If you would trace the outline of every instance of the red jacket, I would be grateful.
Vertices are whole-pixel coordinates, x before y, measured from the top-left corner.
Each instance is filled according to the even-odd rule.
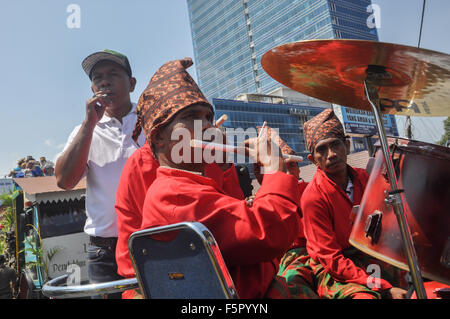
[[[298,247],[305,247],[306,245],[306,238],[304,233],[303,224],[302,212],[300,210],[300,221],[301,219],[299,233],[297,237],[292,246],[293,248]],[[308,184],[308,183],[302,180],[298,182],[298,186],[300,195],[300,200],[299,205],[300,207],[301,199],[302,195]]]
[[[292,176],[280,172],[266,175],[263,182],[254,199],[252,207],[248,207],[245,201],[228,196],[218,184],[210,178],[184,171],[160,167],[156,179],[149,189],[144,204],[142,229],[192,220],[203,223],[214,235],[241,298],[262,298],[278,270],[278,263],[273,261],[285,252],[298,234],[299,226],[298,210],[299,196],[297,182]]]
[[[117,216],[118,234],[118,240],[116,248],[116,259],[118,267],[118,273],[124,277],[135,277],[135,273],[129,256],[128,245],[129,236],[134,232],[140,229],[142,222],[142,210],[146,193],[149,187],[156,178],[156,173],[159,163],[154,157],[149,145],[146,142],[145,145],[134,152],[127,161],[123,169],[116,194],[116,200],[115,207]]]
[[[129,158],[124,166],[118,188],[116,194],[116,202],[115,207],[117,216],[118,232],[118,240],[116,248],[116,260],[119,274],[124,277],[135,277],[135,273],[129,256],[128,245],[129,236],[134,232],[140,229],[142,222],[142,210],[147,190],[156,178],[156,172],[159,165],[153,154],[149,145],[146,142],[145,145],[134,152]],[[206,167],[205,175],[212,177],[218,184],[222,186],[227,194],[236,198],[244,199],[244,196],[240,188],[237,173],[234,165],[224,172],[216,164],[211,164]]]
[[[352,178],[352,182],[354,186],[353,203],[344,191],[337,185],[319,168],[303,194],[301,206],[303,214],[303,224],[307,242],[307,249],[308,253],[316,262],[320,262],[328,273],[335,279],[342,282],[367,285],[368,274],[363,269],[356,266],[351,259],[344,257],[343,250],[351,247],[349,243],[349,237],[352,229],[351,220],[351,211],[353,206],[360,204],[361,199],[368,180],[368,175],[366,171],[358,168],[354,169],[348,166]],[[381,279],[381,290],[387,289],[393,287],[386,281]]]

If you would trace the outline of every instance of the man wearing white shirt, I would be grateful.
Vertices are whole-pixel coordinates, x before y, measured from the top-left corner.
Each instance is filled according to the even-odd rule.
[[[115,259],[115,251],[118,234],[116,216],[114,205],[116,192],[123,167],[128,158],[134,151],[145,143],[145,136],[141,132],[137,145],[131,137],[137,120],[136,105],[131,102],[130,94],[135,88],[136,80],[132,75],[131,68],[126,55],[110,50],[104,50],[90,55],[82,63],[82,67],[91,80],[91,88],[94,95],[86,100],[86,115],[84,121],[73,130],[69,137],[63,152],[59,154],[56,163],[55,170],[58,186],[64,189],[72,189],[85,175],[87,184],[86,193],[86,208],[87,218],[84,230],[90,237],[90,245],[88,251],[88,272],[91,283],[105,282],[122,278],[117,273],[117,267]]]

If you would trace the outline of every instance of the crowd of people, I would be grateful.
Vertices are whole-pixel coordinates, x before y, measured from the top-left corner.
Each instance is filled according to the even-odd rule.
[[[43,176],[54,176],[54,163],[46,159],[46,157],[40,157],[39,161],[35,160],[32,156],[26,156],[28,157],[20,158],[17,162],[17,167],[10,171],[8,176],[14,178],[36,177]]]
[[[327,109],[305,124],[305,135],[310,154],[307,158],[318,167],[312,181],[307,184],[298,180],[298,166],[285,161],[281,154],[289,150],[279,137],[267,127],[261,129],[258,137],[247,140],[245,146],[249,155],[256,159],[261,186],[251,199],[245,197],[240,185],[237,171],[233,163],[196,161],[193,152],[186,160],[178,161],[185,150],[178,145],[183,136],[175,133],[181,129],[193,136],[200,122],[201,133],[215,128],[214,109],[186,70],[194,62],[189,58],[167,62],[153,75],[137,104],[130,101],[130,94],[137,85],[126,55],[110,50],[105,50],[89,55],[82,63],[82,67],[89,78],[94,95],[86,100],[84,121],[73,130],[63,150],[57,157],[55,170],[58,186],[64,189],[72,189],[82,177],[87,176],[85,232],[91,237],[88,252],[88,273],[91,284],[135,276],[128,250],[129,235],[137,230],[191,220],[203,223],[215,236],[240,298],[405,298],[406,291],[400,288],[395,276],[390,271],[373,285],[365,266],[373,261],[362,253],[355,251],[348,243],[351,227],[352,207],[360,203],[368,178],[367,172],[347,166],[349,143],[345,137],[343,127],[331,109]],[[142,296],[137,289],[110,296],[110,298],[136,298]]]

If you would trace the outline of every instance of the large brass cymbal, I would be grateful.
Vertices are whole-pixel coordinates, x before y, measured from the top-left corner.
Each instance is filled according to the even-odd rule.
[[[370,111],[371,108],[364,91],[364,82],[368,66],[383,66],[388,76],[380,81],[379,96],[382,113],[399,115],[422,116],[450,116],[450,55],[434,51],[396,44],[361,40],[341,40],[309,40],[285,44],[274,48],[268,51],[263,55],[261,63],[266,72],[277,81],[292,89],[312,97],[325,101],[341,105]]]

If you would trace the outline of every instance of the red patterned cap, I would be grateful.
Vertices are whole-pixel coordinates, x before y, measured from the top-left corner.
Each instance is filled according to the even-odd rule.
[[[186,69],[193,65],[192,59],[188,57],[180,60],[170,61],[161,66],[157,72],[153,75],[146,88],[141,95],[137,105],[138,122],[133,133],[133,137],[136,141],[142,129],[144,129],[147,141],[151,141],[151,136],[156,128],[168,123],[175,114],[181,110],[189,106],[200,103],[213,108],[201,91]]]
[[[304,123],[304,132],[306,140],[307,146],[311,154],[313,153],[315,146],[320,140],[332,137],[341,138],[339,139],[345,140],[345,135],[343,127],[341,123],[337,117],[334,113],[333,109],[326,109],[319,114],[314,117],[310,120]]]
[[[266,125],[265,127],[268,129],[268,135],[273,140],[276,145],[280,147],[282,154],[292,155],[296,155],[296,152],[283,140],[281,138],[276,132],[275,130],[270,127]],[[262,126],[257,126],[257,133],[259,134],[260,131]]]

